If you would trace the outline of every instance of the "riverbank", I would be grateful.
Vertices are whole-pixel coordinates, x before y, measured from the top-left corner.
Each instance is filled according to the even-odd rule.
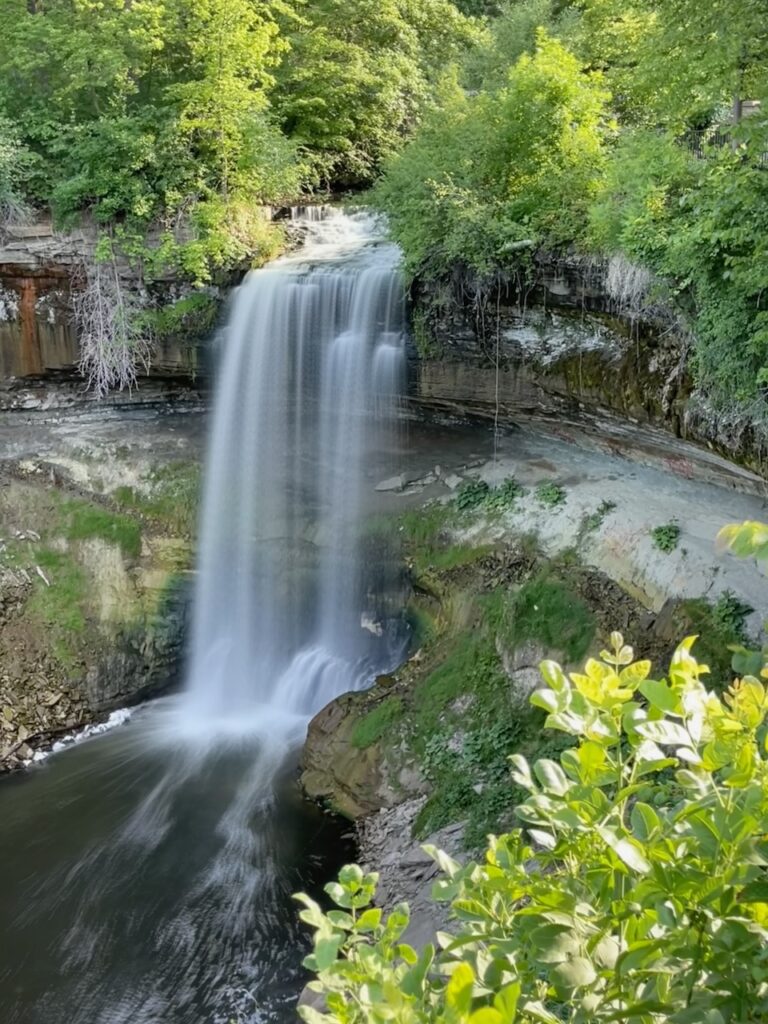
[[[150,411],[116,412],[103,409],[93,414],[11,414],[0,420],[0,656],[0,771],[18,768],[62,736],[104,719],[112,710],[154,697],[174,684],[181,666],[196,526],[203,439],[203,421],[195,414],[159,415]]]
[[[512,825],[509,814],[517,795],[508,778],[506,757],[517,750],[540,757],[542,714],[528,707],[527,696],[538,683],[538,662],[553,657],[574,669],[606,645],[611,631],[619,628],[641,657],[649,657],[663,671],[677,642],[690,633],[702,633],[697,650],[713,669],[709,684],[721,689],[731,676],[728,643],[760,642],[768,609],[768,586],[760,568],[717,550],[715,538],[723,523],[767,516],[759,480],[684,445],[666,461],[646,452],[643,462],[608,453],[590,437],[566,440],[539,424],[496,437],[488,428],[435,421],[411,425],[406,468],[399,479],[385,481],[388,519],[378,524],[383,542],[398,544],[408,565],[414,592],[408,613],[416,635],[413,656],[396,674],[381,678],[370,691],[338,697],[311,722],[304,753],[302,781],[306,792],[356,821],[362,862],[383,874],[382,898],[388,906],[405,897],[426,911],[433,867],[419,848],[426,841],[466,856],[483,844],[486,833]],[[414,925],[419,935],[440,923],[431,919]]]

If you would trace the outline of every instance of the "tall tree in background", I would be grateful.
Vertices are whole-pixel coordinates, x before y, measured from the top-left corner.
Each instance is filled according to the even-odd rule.
[[[278,85],[275,100],[285,130],[311,158],[319,181],[351,185],[370,182],[383,160],[401,147],[407,134],[412,130],[440,69],[458,57],[477,37],[477,27],[448,0],[319,0],[311,3],[300,1],[283,21],[291,48],[277,73]]]

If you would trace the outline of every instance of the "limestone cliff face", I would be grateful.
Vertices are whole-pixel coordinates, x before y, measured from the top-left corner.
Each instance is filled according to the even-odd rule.
[[[411,368],[411,392],[419,403],[448,411],[512,421],[540,418],[578,424],[609,437],[614,433],[619,450],[627,440],[627,427],[641,426],[704,445],[764,475],[768,468],[768,432],[744,414],[712,409],[705,397],[695,391],[689,361],[692,339],[681,319],[661,304],[622,294],[611,279],[609,262],[543,258],[535,265],[533,285],[504,280],[485,293],[458,274],[454,281],[428,285],[417,281],[413,289],[414,336],[416,353]]]
[[[0,383],[8,380],[38,378],[48,374],[71,375],[78,365],[79,351],[71,299],[72,294],[83,287],[86,268],[92,265],[100,233],[97,225],[85,221],[68,232],[57,231],[48,221],[26,226],[7,226],[0,235]],[[155,339],[149,374],[154,378],[191,379],[200,371],[201,361],[200,343],[209,332],[211,326],[207,323],[199,338],[193,330],[175,332]],[[114,267],[126,294],[130,294],[141,308],[158,309],[188,296],[192,290],[169,272],[145,284],[139,264],[120,257]],[[221,298],[226,288],[210,288],[211,300]],[[160,231],[147,237],[147,244],[160,240]],[[0,409],[9,406],[0,393]]]
[[[63,734],[98,721],[110,711],[157,695],[177,682],[181,666],[191,586],[190,577],[200,464],[199,441],[192,418],[148,418],[137,423],[116,418],[72,418],[51,426],[0,423],[0,443],[5,457],[0,460],[0,772],[17,767]]]

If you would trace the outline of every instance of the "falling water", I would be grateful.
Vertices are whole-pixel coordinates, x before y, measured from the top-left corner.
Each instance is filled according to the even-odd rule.
[[[377,472],[370,461],[387,446],[404,369],[403,300],[395,248],[383,243],[371,215],[297,211],[307,240],[298,253],[250,275],[236,293],[222,348],[207,469],[187,691],[138,712],[127,726],[59,755],[24,787],[2,789],[0,932],[13,939],[0,964],[0,1019],[11,1024],[279,1024],[294,1020],[305,938],[290,894],[298,888],[317,887],[348,853],[332,823],[299,800],[292,767],[310,715],[339,693],[365,685],[400,654],[379,617],[361,529]]]
[[[214,423],[208,458],[186,712],[192,721],[230,723],[242,728],[255,718],[311,715],[340,692],[365,686],[392,656],[380,639],[365,628],[367,580],[360,548],[367,467],[392,422],[404,370],[404,302],[395,247],[379,243],[374,216],[311,209],[295,211],[308,234],[301,252],[250,274],[237,292],[225,334],[223,357],[214,403]]]

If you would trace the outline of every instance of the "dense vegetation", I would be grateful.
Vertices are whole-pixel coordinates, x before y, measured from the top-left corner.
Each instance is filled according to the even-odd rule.
[[[763,112],[744,117],[745,101],[768,100],[768,28],[761,0],[720,0],[704,5],[684,0],[521,0],[507,3],[460,66],[445,72],[435,101],[415,139],[389,165],[376,194],[405,250],[409,274],[446,280],[462,267],[473,288],[487,291],[498,278],[531,281],[537,250],[564,250],[614,259],[616,299],[634,310],[664,301],[696,334],[695,367],[699,383],[716,401],[760,402],[768,377],[768,221],[768,123]]]
[[[326,913],[304,894],[302,918],[315,929],[314,950],[305,963],[318,977],[310,986],[325,998],[325,1015],[306,1005],[299,1012],[311,1024],[330,1020],[345,1024],[549,1024],[621,1021],[630,1024],[747,1024],[764,1020],[768,1012],[768,845],[768,762],[765,758],[768,726],[767,651],[734,654],[733,669],[750,669],[723,692],[705,687],[709,669],[691,653],[697,637],[688,637],[674,652],[666,679],[654,676],[651,661],[637,661],[620,633],[614,633],[606,650],[569,675],[553,660],[540,664],[543,685],[530,697],[531,705],[546,712],[546,727],[562,739],[531,765],[519,749],[508,758],[507,786],[518,794],[516,813],[522,827],[490,837],[484,863],[462,865],[433,847],[426,848],[443,873],[433,889],[434,899],[450,904],[451,927],[419,951],[402,939],[409,922],[409,906],[400,903],[387,917],[373,902],[378,876],[348,865],[326,891],[337,908]],[[768,561],[768,526],[747,522],[722,529],[719,540],[737,555]],[[742,613],[732,594],[725,593],[719,617],[727,621]]]
[[[263,222],[253,211],[256,205],[298,197],[303,190],[320,186],[357,186],[368,183],[416,122],[439,66],[469,45],[478,30],[449,0],[358,0],[342,5],[337,0],[268,2],[259,0],[0,0],[0,217],[6,221],[23,217],[27,207],[50,207],[61,224],[88,210],[97,222],[117,228],[122,248],[139,258],[149,224],[159,224],[167,233],[151,257],[155,265],[174,265],[200,283],[220,265],[273,249]]]
[[[694,362],[699,383],[716,401],[749,403],[759,413],[768,381],[768,157],[768,124],[763,114],[742,117],[744,102],[768,99],[768,30],[761,0],[516,0],[351,0],[106,0],[0,0],[0,227],[48,206],[63,225],[87,213],[104,229],[101,260],[128,255],[149,281],[169,270],[199,287],[215,278],[220,268],[271,257],[280,248],[279,230],[258,215],[258,205],[292,200],[304,193],[369,185],[386,169],[375,193],[405,251],[409,273],[440,279],[463,269],[480,291],[502,278],[524,281],[532,276],[537,250],[567,249],[617,260],[616,299],[630,306],[672,305],[697,338]],[[114,309],[109,329],[123,341],[101,379],[87,345],[84,369],[99,390],[126,372],[123,349],[133,351],[133,365],[147,354],[148,324],[138,324],[106,276],[92,283]],[[155,335],[211,314],[202,302],[150,326]],[[86,308],[79,317],[87,341],[93,317]]]
[[[437,1024],[548,1024],[620,1021],[635,1024],[721,1024],[764,1020],[768,1011],[768,888],[766,884],[768,810],[764,748],[768,695],[761,681],[750,676],[734,684],[721,700],[701,680],[708,670],[691,655],[692,637],[677,648],[667,679],[652,679],[649,661],[636,661],[620,634],[614,634],[610,648],[568,677],[554,661],[541,665],[545,685],[531,699],[548,713],[547,726],[575,739],[578,745],[532,765],[521,755],[511,757],[512,780],[528,795],[516,810],[525,827],[490,840],[485,863],[462,866],[437,850],[430,850],[445,876],[435,887],[436,898],[450,902],[456,928],[419,952],[400,940],[409,920],[405,904],[386,917],[370,904],[377,878],[351,865],[326,889],[339,908],[327,914],[305,896],[303,918],[315,928],[314,951],[307,961],[329,1008],[327,1017],[306,1006],[299,1011],[307,1022]]]

